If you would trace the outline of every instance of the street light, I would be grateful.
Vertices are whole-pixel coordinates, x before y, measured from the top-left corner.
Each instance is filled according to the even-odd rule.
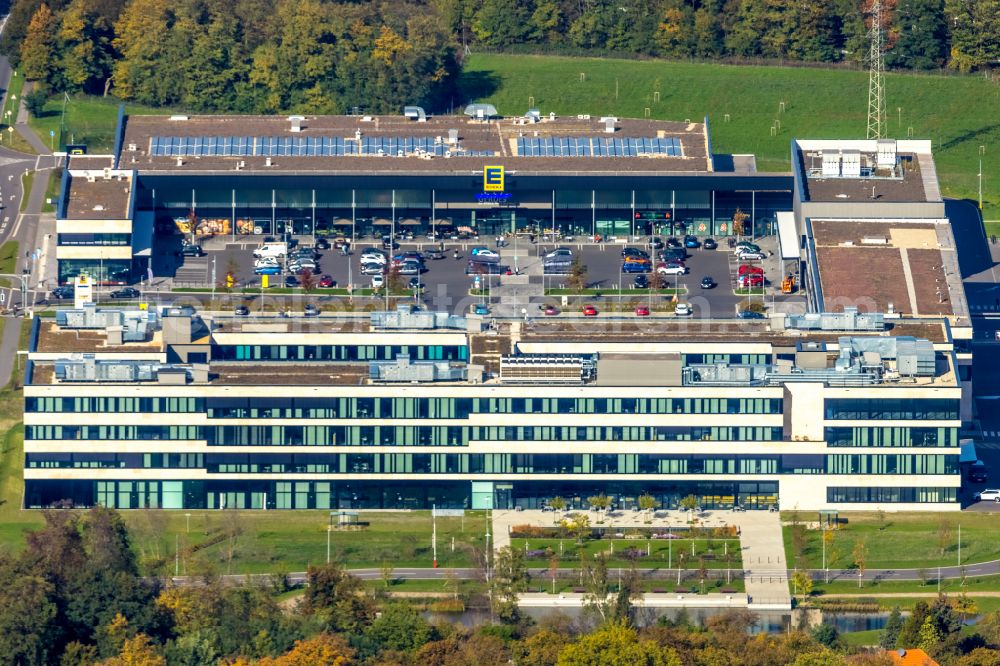
[[[186,521],[186,532],[189,533],[190,531],[190,521],[191,513],[185,513]]]

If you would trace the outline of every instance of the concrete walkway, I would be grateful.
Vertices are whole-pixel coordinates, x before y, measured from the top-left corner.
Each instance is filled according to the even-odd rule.
[[[644,594],[632,603],[638,608],[692,608],[696,607],[709,608],[746,608],[748,604],[747,594],[726,595],[722,594],[707,594],[703,595],[687,594]],[[523,608],[541,607],[546,608],[582,608],[587,605],[584,594],[576,593],[563,593],[556,595],[544,593],[525,593],[518,596],[518,605]]]
[[[745,588],[750,600],[751,607],[759,609],[787,609],[791,607],[780,517],[778,512],[751,511],[738,513],[739,518],[735,521],[741,527],[740,536],[743,558]]]

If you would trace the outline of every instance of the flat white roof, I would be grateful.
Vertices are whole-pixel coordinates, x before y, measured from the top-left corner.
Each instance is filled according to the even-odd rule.
[[[800,246],[794,212],[777,212],[779,250],[781,259],[785,260],[792,259],[798,259],[800,255]]]

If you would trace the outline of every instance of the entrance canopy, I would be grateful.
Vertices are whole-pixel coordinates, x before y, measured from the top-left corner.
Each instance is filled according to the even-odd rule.
[[[800,254],[799,235],[797,231],[794,212],[784,212],[777,212],[778,238],[780,256],[782,260],[799,260]]]

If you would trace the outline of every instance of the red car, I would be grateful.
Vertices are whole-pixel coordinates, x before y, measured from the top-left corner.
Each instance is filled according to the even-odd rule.
[[[549,316],[554,316],[559,314],[559,309],[553,305],[549,304],[544,306],[543,311],[544,315]]]
[[[634,312],[636,316],[650,316],[650,309],[645,306],[636,306]]]
[[[324,288],[332,288],[336,286],[336,281],[329,275],[323,275],[320,279],[318,283],[319,287]]]
[[[590,305],[583,306],[582,314],[585,316],[598,316],[598,311],[594,306]]]

